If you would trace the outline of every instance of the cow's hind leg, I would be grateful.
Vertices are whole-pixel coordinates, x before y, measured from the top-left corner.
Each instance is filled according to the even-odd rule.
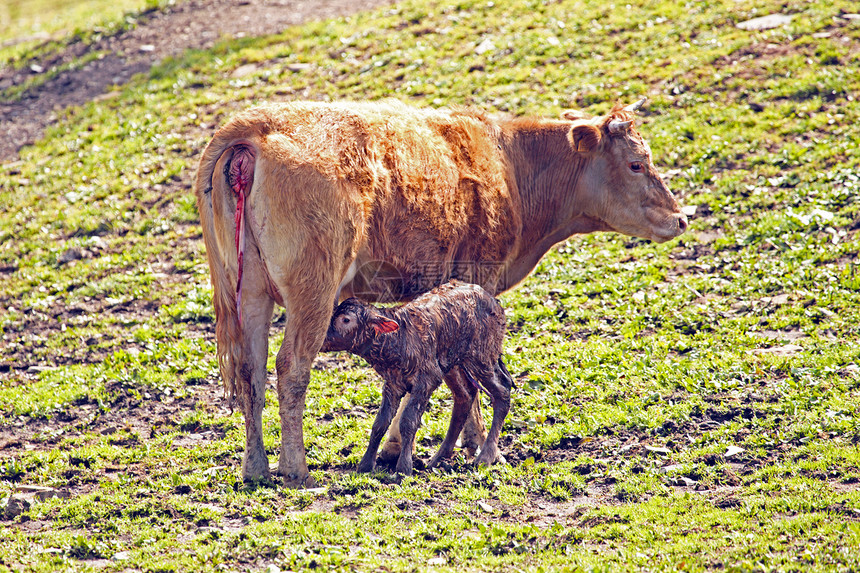
[[[303,417],[307,387],[309,383],[312,362],[322,345],[332,312],[331,302],[336,292],[337,282],[333,280],[331,286],[312,298],[306,290],[302,289],[302,298],[293,295],[286,300],[287,314],[284,338],[276,359],[277,382],[282,435],[278,472],[283,476],[284,482],[288,487],[315,487],[306,464],[303,431]]]
[[[309,165],[306,157],[294,156],[296,150],[285,136],[270,133],[261,146],[250,207],[252,216],[249,220],[268,272],[269,288],[273,295],[287,309],[284,337],[276,358],[277,388],[282,435],[278,469],[286,485],[297,487],[311,485],[305,454],[303,427],[305,400],[312,362],[322,344],[328,327],[339,285],[351,264],[357,238],[358,207],[350,202],[351,190],[341,187]]]
[[[224,149],[216,158],[210,157],[206,167],[201,163],[201,173],[208,173],[199,184],[208,188],[197,195],[213,286],[213,304],[215,308],[219,365],[228,395],[237,401],[244,415],[246,434],[246,444],[242,464],[242,477],[247,480],[267,478],[270,473],[262,436],[262,415],[265,393],[269,326],[274,303],[266,288],[266,275],[253,236],[243,231],[245,219],[244,199],[250,194],[253,177],[255,154],[250,145],[243,144]]]
[[[400,405],[390,426],[387,438],[379,453],[379,461],[387,465],[393,466],[400,456],[402,439],[400,429],[400,422],[405,408],[411,396],[408,392],[403,400],[401,400]]]
[[[239,397],[245,421],[246,437],[246,445],[242,465],[242,473],[244,481],[269,478],[268,458],[263,445],[262,413],[265,402],[265,395],[267,374],[266,369],[268,350],[268,336],[273,306],[272,300],[267,297],[258,299],[259,304],[253,308],[249,304],[244,311],[242,343],[245,349],[243,355],[245,360],[240,369],[240,377],[241,393]],[[253,299],[248,301],[253,304]]]
[[[251,255],[246,258],[243,279],[241,306],[241,333],[240,338],[243,349],[239,373],[239,381],[238,396],[245,420],[246,434],[246,444],[242,465],[242,475],[245,480],[265,479],[269,477],[269,468],[267,456],[263,445],[262,412],[264,407],[267,375],[268,339],[274,303],[266,291],[265,273],[258,256]]]
[[[462,448],[470,455],[474,455],[486,440],[487,434],[487,430],[484,422],[480,404],[480,396],[479,394],[473,402],[462,431],[460,439]]]

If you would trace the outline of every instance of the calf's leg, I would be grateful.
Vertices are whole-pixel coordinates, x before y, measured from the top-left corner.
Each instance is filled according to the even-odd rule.
[[[487,432],[480,408],[480,399],[476,398],[469,406],[465,422],[461,427],[460,441],[462,446],[470,456],[474,456],[486,438]],[[405,408],[409,401],[411,394],[407,393],[402,401],[390,427],[387,438],[379,454],[379,459],[385,463],[392,463],[399,458],[402,448],[402,440],[400,428],[400,423]]]
[[[373,424],[368,447],[362,459],[357,467],[357,471],[361,473],[371,472],[374,468],[376,455],[381,441],[392,420],[395,410],[399,405],[403,396],[403,392],[395,389],[390,384],[386,383],[383,389],[381,405]]]
[[[445,439],[437,452],[427,465],[428,469],[434,467],[441,461],[451,457],[458,437],[465,423],[473,402],[477,394],[477,388],[467,381],[460,367],[455,367],[446,374],[444,379],[452,393],[454,401],[450,422]]]
[[[493,408],[493,418],[489,432],[479,454],[475,459],[475,464],[490,465],[497,462],[504,463],[504,458],[498,450],[498,442],[503,424],[510,407],[510,392],[513,382],[500,357],[492,371],[482,373],[481,384],[490,392]]]
[[[400,423],[403,412],[412,394],[406,393],[406,399],[401,401],[392,423],[390,426],[387,438],[379,454],[380,460],[387,464],[395,462],[400,456],[402,440],[400,429]]]
[[[474,456],[486,439],[487,432],[480,406],[480,398],[476,398],[472,403],[460,436],[461,445],[470,456]],[[409,393],[407,399],[402,402],[390,428],[388,437],[379,454],[380,459],[384,461],[390,461],[398,458],[402,447],[400,428],[400,422],[404,408],[408,402]]]
[[[422,376],[413,384],[413,388],[400,420],[401,450],[395,469],[396,473],[408,476],[412,474],[413,463],[412,456],[417,430],[420,425],[421,418],[429,403],[429,397],[441,381],[442,376],[440,371],[437,376]]]

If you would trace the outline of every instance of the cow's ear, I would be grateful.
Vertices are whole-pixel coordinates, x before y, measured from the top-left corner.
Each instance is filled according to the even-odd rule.
[[[377,334],[386,334],[394,332],[399,329],[398,323],[390,319],[380,316],[376,316],[371,319],[370,322]]]
[[[599,149],[602,141],[601,129],[589,124],[581,124],[573,127],[569,133],[569,138],[572,146],[575,151],[586,153],[595,152]]]

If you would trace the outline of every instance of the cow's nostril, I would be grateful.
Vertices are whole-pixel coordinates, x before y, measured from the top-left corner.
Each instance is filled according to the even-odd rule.
[[[678,219],[678,225],[680,233],[684,233],[687,229],[688,225],[687,217],[683,214],[681,214]]]

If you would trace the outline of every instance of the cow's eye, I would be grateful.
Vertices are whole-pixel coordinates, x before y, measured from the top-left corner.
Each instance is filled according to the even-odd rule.
[[[640,162],[634,162],[630,163],[630,168],[633,172],[637,173],[641,173],[643,171],[644,167],[642,163]]]
[[[343,324],[348,324],[350,323],[350,319],[348,317],[344,317],[342,320]]]

